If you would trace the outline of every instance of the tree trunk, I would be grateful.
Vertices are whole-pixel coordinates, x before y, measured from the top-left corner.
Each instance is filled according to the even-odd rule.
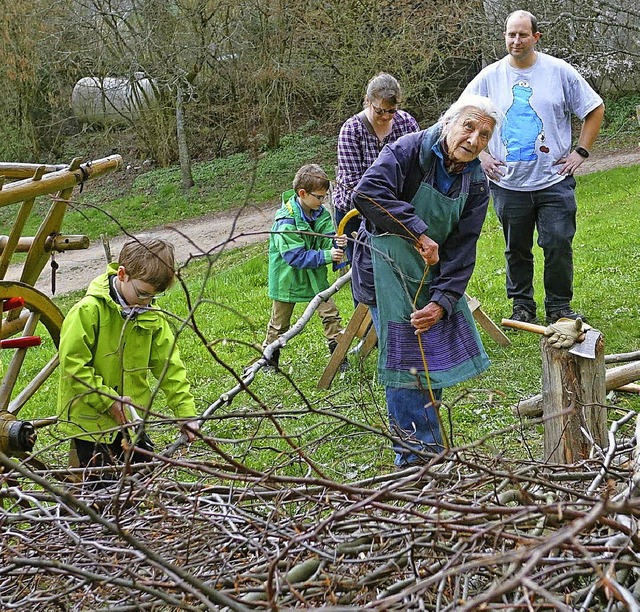
[[[194,186],[190,157],[187,140],[182,89],[178,84],[176,96],[176,132],[179,156],[179,160],[182,178],[182,188],[189,189]]]

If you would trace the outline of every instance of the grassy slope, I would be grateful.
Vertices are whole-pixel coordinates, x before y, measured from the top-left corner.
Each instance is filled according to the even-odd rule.
[[[385,427],[384,402],[380,387],[375,384],[375,359],[371,358],[360,367],[352,357],[353,368],[326,393],[314,388],[329,356],[319,322],[314,318],[306,330],[284,349],[283,364],[292,381],[280,376],[259,375],[251,387],[254,397],[241,393],[231,406],[219,410],[209,430],[222,439],[246,440],[224,446],[234,455],[262,468],[284,460],[286,444],[282,440],[256,441],[263,435],[276,434],[273,424],[255,411],[261,408],[305,411],[293,417],[281,414],[276,423],[314,456],[317,463],[339,477],[374,471],[390,464],[391,456],[387,442],[333,416],[309,413],[309,408],[333,410],[344,418],[376,427]],[[640,347],[638,292],[638,240],[634,221],[640,217],[640,166],[578,177],[579,228],[575,243],[576,282],[574,306],[588,314],[593,325],[605,332],[608,353],[629,351]],[[271,304],[266,296],[266,246],[262,244],[228,253],[214,262],[191,264],[182,275],[192,303],[198,303],[194,317],[210,349],[189,329],[181,334],[180,347],[193,380],[200,407],[204,409],[222,393],[234,386],[243,367],[258,355]],[[290,182],[293,169],[308,161],[319,161],[330,171],[333,163],[333,140],[301,134],[291,137],[285,148],[256,162],[242,155],[196,167],[199,189],[185,198],[175,186],[177,170],[158,171],[141,176],[134,188],[139,194],[107,204],[107,210],[132,230],[156,224],[161,204],[163,220],[202,213],[234,205],[245,199],[249,185],[254,185],[248,200],[258,202],[275,197]],[[516,425],[509,407],[518,399],[539,391],[540,359],[537,335],[511,332],[512,346],[503,350],[485,336],[485,344],[494,365],[484,375],[447,392],[445,399],[452,409],[442,415],[452,423],[456,445],[471,441],[493,430]],[[495,321],[511,312],[504,293],[503,239],[495,215],[490,211],[479,245],[477,267],[468,292],[479,299],[484,309]],[[56,387],[55,377],[24,412],[23,416],[52,414]],[[178,286],[160,301],[162,306],[183,317],[187,312],[185,292]],[[106,230],[76,213],[68,215],[66,232],[100,233]],[[508,449],[523,457],[522,437],[515,434],[491,437],[491,448]],[[539,456],[540,428],[528,428],[525,435],[534,456]],[[340,308],[347,318],[352,308],[348,290],[336,297]],[[621,395],[618,406],[640,408],[640,399]],[[541,260],[537,252],[537,298],[541,304]],[[77,299],[77,295],[58,300],[64,311]],[[247,410],[242,419],[225,417],[233,410]],[[133,206],[139,197],[149,202],[149,216],[141,204]],[[27,381],[35,370],[35,365],[23,368]]]

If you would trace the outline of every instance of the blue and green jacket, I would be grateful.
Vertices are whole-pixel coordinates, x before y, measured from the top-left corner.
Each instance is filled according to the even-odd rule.
[[[308,302],[320,292],[329,287],[327,265],[332,262],[331,253],[335,229],[329,212],[323,207],[313,212],[311,218],[306,215],[299,204],[294,189],[282,193],[282,204],[276,214],[269,241],[269,267],[268,294],[271,299],[283,302]]]

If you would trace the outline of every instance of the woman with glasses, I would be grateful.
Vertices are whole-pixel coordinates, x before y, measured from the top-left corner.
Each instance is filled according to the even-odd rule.
[[[366,170],[376,159],[384,146],[395,141],[401,136],[420,130],[417,121],[408,113],[398,108],[401,101],[401,91],[399,83],[391,74],[379,73],[368,82],[363,111],[349,118],[341,128],[338,141],[337,156],[338,160],[336,186],[333,196],[336,228],[348,212],[354,208],[353,201],[355,187]],[[360,217],[355,217],[348,222],[345,229],[345,234],[350,237],[359,229]],[[351,262],[353,253],[353,242],[347,244],[347,255]]]

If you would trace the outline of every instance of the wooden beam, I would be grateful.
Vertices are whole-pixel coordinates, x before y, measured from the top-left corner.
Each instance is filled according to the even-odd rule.
[[[346,357],[353,340],[371,322],[371,316],[368,307],[363,304],[358,304],[350,320],[338,341],[337,345],[318,383],[318,388],[323,389],[328,389],[333,381],[341,363]]]

